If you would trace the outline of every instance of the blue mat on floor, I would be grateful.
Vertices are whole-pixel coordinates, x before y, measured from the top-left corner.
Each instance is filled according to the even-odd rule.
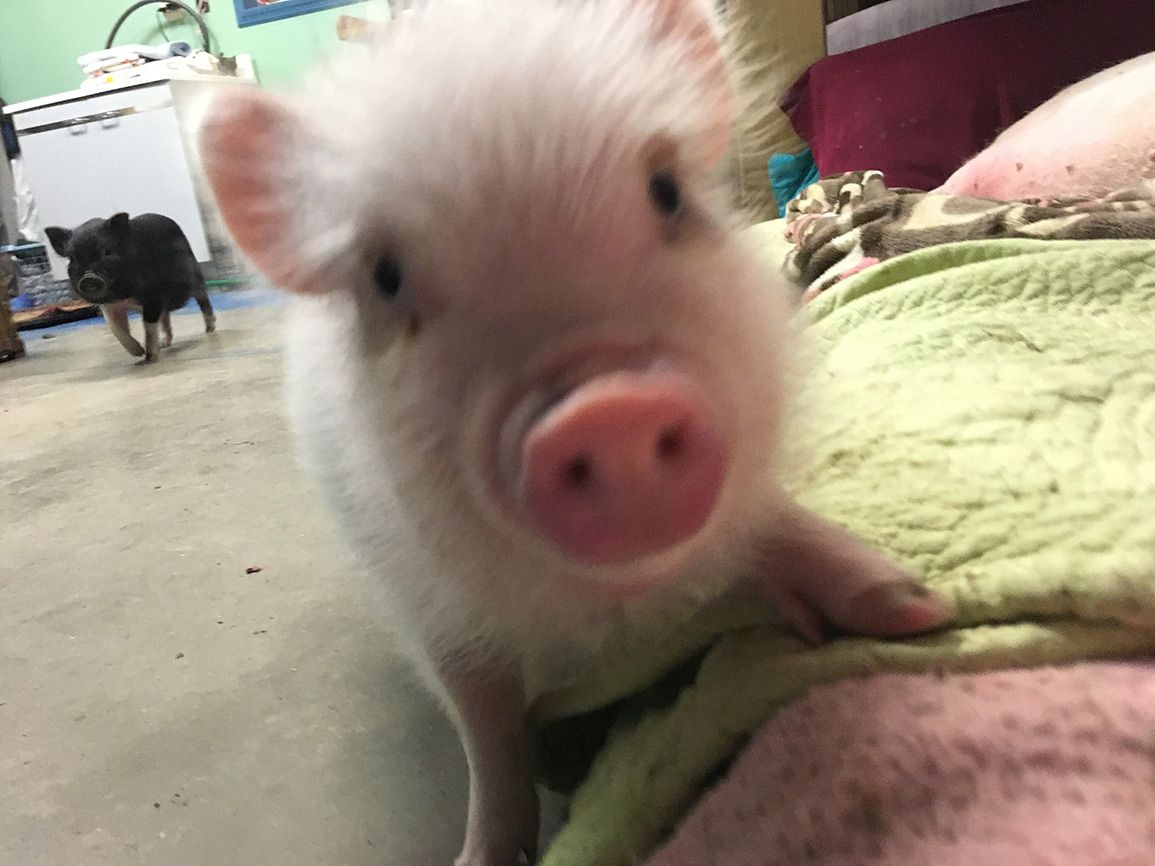
[[[210,291],[210,296],[215,312],[237,309],[275,305],[281,303],[280,293],[268,285],[257,285],[251,287],[228,291]],[[98,317],[37,329],[36,335],[55,335],[81,328],[104,324],[103,317]],[[201,315],[195,302],[191,301],[179,311],[174,311],[174,315]],[[139,313],[130,313],[130,319],[139,318]]]

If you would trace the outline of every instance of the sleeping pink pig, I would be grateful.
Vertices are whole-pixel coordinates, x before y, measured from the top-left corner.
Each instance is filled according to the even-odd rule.
[[[1004,131],[991,145],[955,172],[938,191],[946,193],[1003,200],[1078,198],[1097,197],[1138,184],[1142,179],[1155,177],[1155,52],[1116,65],[1068,88]]]
[[[467,831],[458,866],[508,866],[534,857],[538,818],[526,717],[527,689],[588,657],[611,628],[752,586],[808,637],[820,639],[824,625],[876,635],[902,635],[938,626],[950,613],[945,601],[842,529],[794,504],[775,479],[789,339],[789,289],[739,237],[721,172],[730,127],[728,78],[713,25],[696,0],[512,0],[489,4],[435,4],[387,31],[377,46],[317,77],[311,89],[290,100],[244,89],[218,100],[202,133],[203,160],[227,224],[252,261],[290,294],[289,395],[298,438],[356,552],[387,591],[387,611],[411,656],[444,701],[462,735],[471,776]]]

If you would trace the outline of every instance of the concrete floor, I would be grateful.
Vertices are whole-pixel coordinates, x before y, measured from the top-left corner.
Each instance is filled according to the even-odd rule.
[[[457,851],[464,811],[465,768],[456,738],[436,707],[416,688],[364,607],[326,516],[305,487],[293,463],[281,414],[278,310],[257,298],[257,306],[220,310],[218,334],[205,336],[198,315],[184,313],[174,319],[175,345],[156,365],[142,366],[122,350],[102,325],[67,329],[48,339],[28,331],[29,358],[0,366],[0,865],[21,866],[305,864],[448,865]]]

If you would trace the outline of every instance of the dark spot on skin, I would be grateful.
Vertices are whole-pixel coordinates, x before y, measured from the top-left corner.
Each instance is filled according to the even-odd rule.
[[[1015,165],[1016,172],[1020,172],[1024,169],[1024,164],[1018,161]]]
[[[1073,174],[1075,171],[1075,166],[1070,164],[1065,166],[1065,170],[1067,174]]]
[[[940,707],[938,703],[930,700],[924,700],[911,705],[910,709],[911,713],[914,717],[925,717],[936,713]]]
[[[1151,751],[1151,747],[1145,740],[1132,736],[1124,736],[1118,741],[1124,750],[1140,756],[1145,756]]]
[[[1074,788],[1064,789],[1062,794],[1062,798],[1073,805],[1078,806],[1084,806],[1086,803],[1086,798],[1083,792]]]
[[[985,771],[989,765],[990,759],[985,750],[976,743],[969,741],[964,741],[960,748],[960,752],[966,756],[975,769],[979,772]]]
[[[974,797],[965,793],[957,793],[948,797],[947,801],[951,808],[957,812],[960,812],[971,804]]]
[[[860,826],[872,835],[881,836],[886,832],[887,828],[882,812],[881,804],[876,796],[870,795],[864,797],[851,817],[851,821]]]
[[[1074,742],[1090,746],[1096,746],[1101,742],[1102,738],[1101,732],[1092,727],[1080,727],[1074,731],[1072,738]]]
[[[1025,755],[1022,760],[1023,766],[1044,771],[1050,771],[1064,767],[1065,762],[1057,749],[1053,748],[1042,748],[1035,752]]]

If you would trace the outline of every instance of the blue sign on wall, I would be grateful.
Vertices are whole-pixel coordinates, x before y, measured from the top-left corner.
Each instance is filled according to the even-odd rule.
[[[233,0],[235,7],[238,26],[244,27],[287,18],[357,2],[359,0]]]

